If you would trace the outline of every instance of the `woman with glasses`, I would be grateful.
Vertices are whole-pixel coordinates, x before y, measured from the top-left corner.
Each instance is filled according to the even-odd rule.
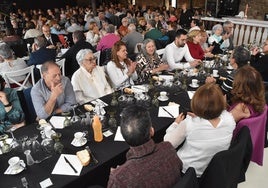
[[[96,63],[97,58],[94,56],[93,52],[89,49],[82,49],[77,53],[76,58],[77,61],[80,66],[80,67],[73,75],[71,80],[76,97],[77,103],[82,104],[88,102],[91,100],[98,98],[111,93],[113,91],[110,86],[106,79],[105,74],[105,73],[102,67],[97,66]]]

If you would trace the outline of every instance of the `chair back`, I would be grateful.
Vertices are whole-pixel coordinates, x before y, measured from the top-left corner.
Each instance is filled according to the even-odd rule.
[[[199,188],[198,182],[198,178],[197,180],[195,169],[193,167],[189,167],[185,173],[182,177],[173,187],[174,188]]]
[[[200,188],[236,188],[239,182],[245,181],[245,174],[249,164],[252,152],[252,145],[249,128],[245,126],[239,132],[236,138],[232,142],[229,149],[216,153],[213,157],[208,166],[202,175],[200,179],[199,184]]]
[[[253,146],[253,151],[251,161],[256,162],[257,164],[262,166],[263,164],[264,149],[265,137],[266,126],[267,116],[267,107],[265,104],[265,108],[263,112],[263,113],[257,116],[243,119],[238,122],[236,127],[234,131],[234,138],[243,126],[247,126],[249,128]]]
[[[97,59],[97,65],[100,66],[100,65],[101,51],[98,51],[94,53],[94,55]]]
[[[101,50],[100,59],[100,66],[102,66],[107,65],[107,64],[111,59],[111,48],[107,49],[106,49],[102,51]]]
[[[6,72],[2,73],[6,83],[7,87],[10,87],[14,85],[16,86],[11,88],[13,88],[17,90],[20,90],[25,89],[32,85],[35,85],[34,70],[34,65],[27,67],[23,69],[14,71]],[[22,82],[18,81],[17,82],[14,78],[20,76],[26,76],[25,78]],[[30,84],[31,83],[33,84]]]
[[[57,64],[58,64],[61,70],[63,76],[65,76],[65,58],[64,58],[62,59],[61,59],[55,62]],[[42,79],[43,76],[41,70],[42,64],[39,64],[35,66],[38,70],[39,68],[39,71]]]
[[[136,54],[141,53],[141,49],[143,45],[143,43],[138,43],[135,45],[134,52]]]
[[[156,50],[156,53],[160,56],[162,56],[164,54],[165,50],[165,48],[161,48],[163,49]]]
[[[22,109],[25,115],[25,118],[26,124],[31,124],[35,122],[37,116],[32,102],[31,93],[30,95],[32,87],[28,87],[30,88],[24,89],[22,90],[17,92],[19,97]]]

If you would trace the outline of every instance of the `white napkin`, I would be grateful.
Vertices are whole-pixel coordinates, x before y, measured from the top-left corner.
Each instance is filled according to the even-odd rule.
[[[159,75],[159,78],[161,78],[165,80],[173,80],[174,79],[173,75]]]
[[[195,92],[196,91],[187,91],[189,98],[192,99]]]
[[[131,86],[132,91],[135,93],[148,92],[148,89],[143,85],[134,85],[136,86]]]
[[[52,116],[50,120],[49,120],[51,124],[52,124],[55,129],[63,129],[64,127],[64,123],[65,117],[61,116]]]
[[[76,155],[65,154],[61,154],[61,155],[56,164],[52,172],[52,174],[66,175],[79,176],[81,172],[83,166],[82,165],[80,161]],[[64,156],[69,160],[72,165],[77,171],[77,173],[74,172],[74,171],[66,161],[65,162]]]
[[[102,107],[105,107],[109,105],[100,99],[96,99],[92,101],[90,101],[90,102],[95,105],[98,103],[100,103]]]
[[[125,141],[121,133],[121,129],[122,128],[118,127],[116,133],[114,140],[115,141]]]
[[[159,109],[158,113],[158,117],[162,117],[175,118],[179,115],[179,105],[172,105],[170,106],[160,106]],[[170,116],[172,115],[173,117]]]

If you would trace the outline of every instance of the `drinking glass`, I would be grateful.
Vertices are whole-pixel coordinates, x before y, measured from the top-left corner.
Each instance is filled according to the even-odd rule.
[[[60,142],[61,134],[62,133],[53,133],[51,136],[53,140],[54,138],[55,143],[54,144],[54,148],[55,152],[60,154],[60,152],[61,154],[64,147],[62,143]]]
[[[35,163],[33,158],[31,154],[31,150],[25,150],[24,153],[26,156],[26,161],[28,166],[30,166],[34,164]]]
[[[79,105],[76,104],[74,105],[72,105],[73,115],[70,121],[72,125],[76,124],[80,122],[81,122],[81,118],[77,115],[76,116],[75,108]]]
[[[115,111],[110,111],[108,112],[110,117],[108,121],[108,124],[110,128],[112,131],[116,131],[117,127],[117,121],[115,117]]]
[[[38,152],[41,148],[41,146],[37,139],[38,137],[38,135],[36,134],[31,138],[30,139],[32,143],[32,152],[34,153]]]
[[[10,129],[10,127],[6,130],[5,131],[5,132],[10,133],[12,138],[12,143],[11,141],[10,145],[12,149],[19,147],[20,144],[19,144],[17,140],[14,136],[13,131],[15,130],[12,126]]]

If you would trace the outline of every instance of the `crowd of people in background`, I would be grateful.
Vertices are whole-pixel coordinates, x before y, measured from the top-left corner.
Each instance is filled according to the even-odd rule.
[[[5,24],[6,28],[0,43],[0,74],[6,71],[18,70],[31,65],[42,65],[41,72],[41,79],[33,86],[31,94],[38,118],[46,118],[53,114],[70,110],[72,105],[78,103],[82,104],[111,93],[119,89],[146,82],[152,74],[166,70],[170,71],[178,69],[194,68],[200,66],[204,60],[215,57],[215,55],[224,53],[226,50],[231,51],[230,64],[234,69],[221,85],[217,87],[215,78],[208,76],[204,85],[198,89],[193,98],[191,105],[192,113],[185,118],[181,113],[167,130],[164,140],[172,143],[158,146],[160,151],[165,147],[174,153],[170,156],[179,165],[174,170],[180,176],[181,163],[184,174],[189,166],[194,166],[198,177],[201,176],[214,154],[222,150],[228,149],[236,123],[241,119],[257,115],[263,112],[265,103],[265,97],[263,81],[268,81],[267,75],[268,39],[262,49],[258,48],[248,49],[245,45],[234,47],[233,40],[233,23],[227,20],[223,25],[217,24],[210,28],[205,28],[199,18],[205,13],[188,9],[185,2],[180,9],[161,7],[141,7],[130,5],[126,7],[120,4],[114,4],[99,6],[95,16],[91,7],[69,7],[49,9],[45,11],[40,9],[36,10],[23,10],[19,9],[15,12],[11,12]],[[131,147],[128,159],[136,155],[135,147],[155,147],[151,139],[153,132],[149,117],[145,109],[136,107],[123,111],[122,129],[122,133]],[[149,125],[142,128],[147,134],[138,145],[129,138],[136,126],[145,126],[144,122]],[[0,94],[0,110],[8,112],[11,105],[6,99],[6,95],[10,94],[10,90],[2,90]],[[60,58],[65,58],[65,73],[66,77],[61,75],[61,71],[55,60],[61,49],[66,49],[65,53],[61,54]],[[117,169],[111,175],[110,186],[120,183],[117,178],[128,172],[123,169]],[[186,138],[184,145],[177,153],[181,161],[174,156],[175,151],[171,147],[177,148]],[[4,126],[23,122],[23,114],[15,120]],[[176,176],[168,181],[168,187],[180,179]],[[98,50],[101,54],[99,65],[94,54]],[[156,53],[157,49],[164,49],[163,57]],[[227,101],[233,108],[227,109],[225,93],[227,97]],[[29,55],[27,64],[21,57]],[[248,84],[248,74],[252,80],[255,84]],[[136,124],[132,124],[128,118],[132,116]],[[131,167],[131,163],[127,161],[126,169]],[[187,138],[198,141],[187,142]],[[18,105],[16,113],[22,110]],[[0,14],[0,20],[4,20],[4,16]],[[205,30],[211,30],[211,36]],[[191,148],[203,148],[197,151]],[[159,182],[159,185],[164,186],[164,182]],[[16,81],[24,81],[21,77]],[[208,140],[214,141],[207,145]],[[138,114],[132,110],[139,110]],[[137,132],[137,139],[139,139],[139,132]],[[160,172],[170,171],[166,169]],[[190,131],[195,133],[189,135]],[[18,45],[23,47],[18,49]],[[192,155],[193,150],[196,155]],[[221,127],[220,131],[217,127]]]

